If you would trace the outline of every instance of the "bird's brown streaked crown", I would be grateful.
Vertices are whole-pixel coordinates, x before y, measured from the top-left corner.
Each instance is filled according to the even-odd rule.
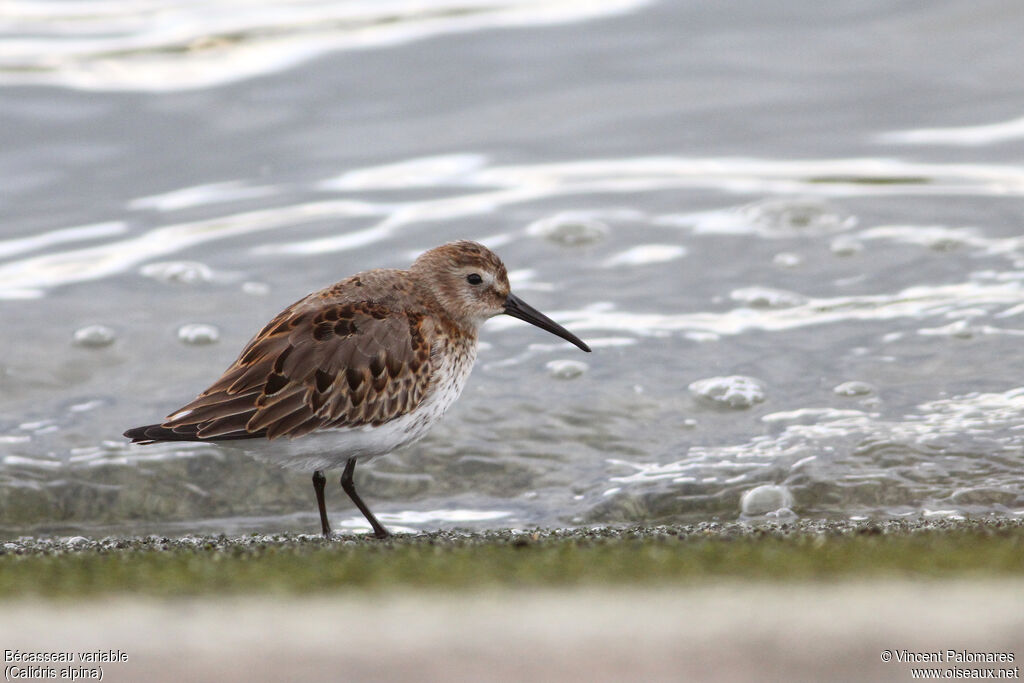
[[[474,332],[487,319],[503,313],[510,288],[506,268],[497,255],[479,243],[463,240],[439,246],[424,253],[413,263],[409,270],[410,275],[434,296],[446,314],[462,327]],[[480,278],[479,284],[472,284],[470,278],[475,275]]]

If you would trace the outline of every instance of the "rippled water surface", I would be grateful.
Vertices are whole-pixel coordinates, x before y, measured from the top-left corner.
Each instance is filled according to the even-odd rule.
[[[1020,88],[1024,18],[1016,2],[711,3],[626,0],[309,2],[36,2],[13,0],[0,18],[0,534],[297,531],[317,529],[310,480],[204,444],[127,446],[120,433],[173,411],[217,376],[262,323],[303,294],[364,268],[405,266],[424,249],[455,238],[481,239],[505,258],[516,292],[590,342],[590,356],[511,318],[488,322],[476,370],[461,400],[425,440],[360,468],[356,482],[384,522],[397,529],[818,517],[1024,515],[1024,376],[1019,369],[1024,330],[1024,92]],[[335,484],[329,506],[339,529],[366,528]]]

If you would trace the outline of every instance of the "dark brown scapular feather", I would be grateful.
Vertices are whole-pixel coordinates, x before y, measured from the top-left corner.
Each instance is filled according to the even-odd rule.
[[[431,317],[418,312],[412,319],[380,302],[330,300],[348,289],[336,286],[305,298],[280,314],[249,342],[233,365],[200,396],[171,415],[192,412],[166,421],[153,438],[225,439],[249,436],[296,437],[325,426],[346,427],[384,423],[417,406],[428,392],[434,366],[432,350],[433,326]],[[360,275],[366,285],[356,291],[363,296],[372,294],[371,272]],[[313,334],[318,326],[330,326],[331,334]]]

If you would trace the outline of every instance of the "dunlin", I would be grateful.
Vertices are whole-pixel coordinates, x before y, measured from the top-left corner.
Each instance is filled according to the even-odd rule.
[[[146,444],[163,441],[198,441],[239,448],[258,458],[289,468],[311,471],[324,536],[331,535],[324,502],[325,470],[344,466],[340,485],[366,518],[379,539],[389,534],[358,495],[353,482],[355,463],[388,453],[421,438],[459,397],[476,358],[478,329],[487,319],[503,313],[527,321],[590,352],[583,341],[511,293],[505,266],[493,252],[476,242],[457,241],[424,252],[408,270],[379,269],[362,272],[300,299],[276,316],[247,344],[235,362],[206,391],[159,423],[130,429],[123,434],[135,443]]]

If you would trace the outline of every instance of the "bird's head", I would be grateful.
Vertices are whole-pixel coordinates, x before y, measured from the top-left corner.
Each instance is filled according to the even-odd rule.
[[[576,336],[511,293],[507,271],[500,258],[489,249],[478,243],[470,241],[456,241],[429,250],[416,259],[409,272],[431,290],[447,314],[460,323],[476,329],[488,319],[500,314],[507,314],[535,325],[569,341],[588,353],[591,349]]]

